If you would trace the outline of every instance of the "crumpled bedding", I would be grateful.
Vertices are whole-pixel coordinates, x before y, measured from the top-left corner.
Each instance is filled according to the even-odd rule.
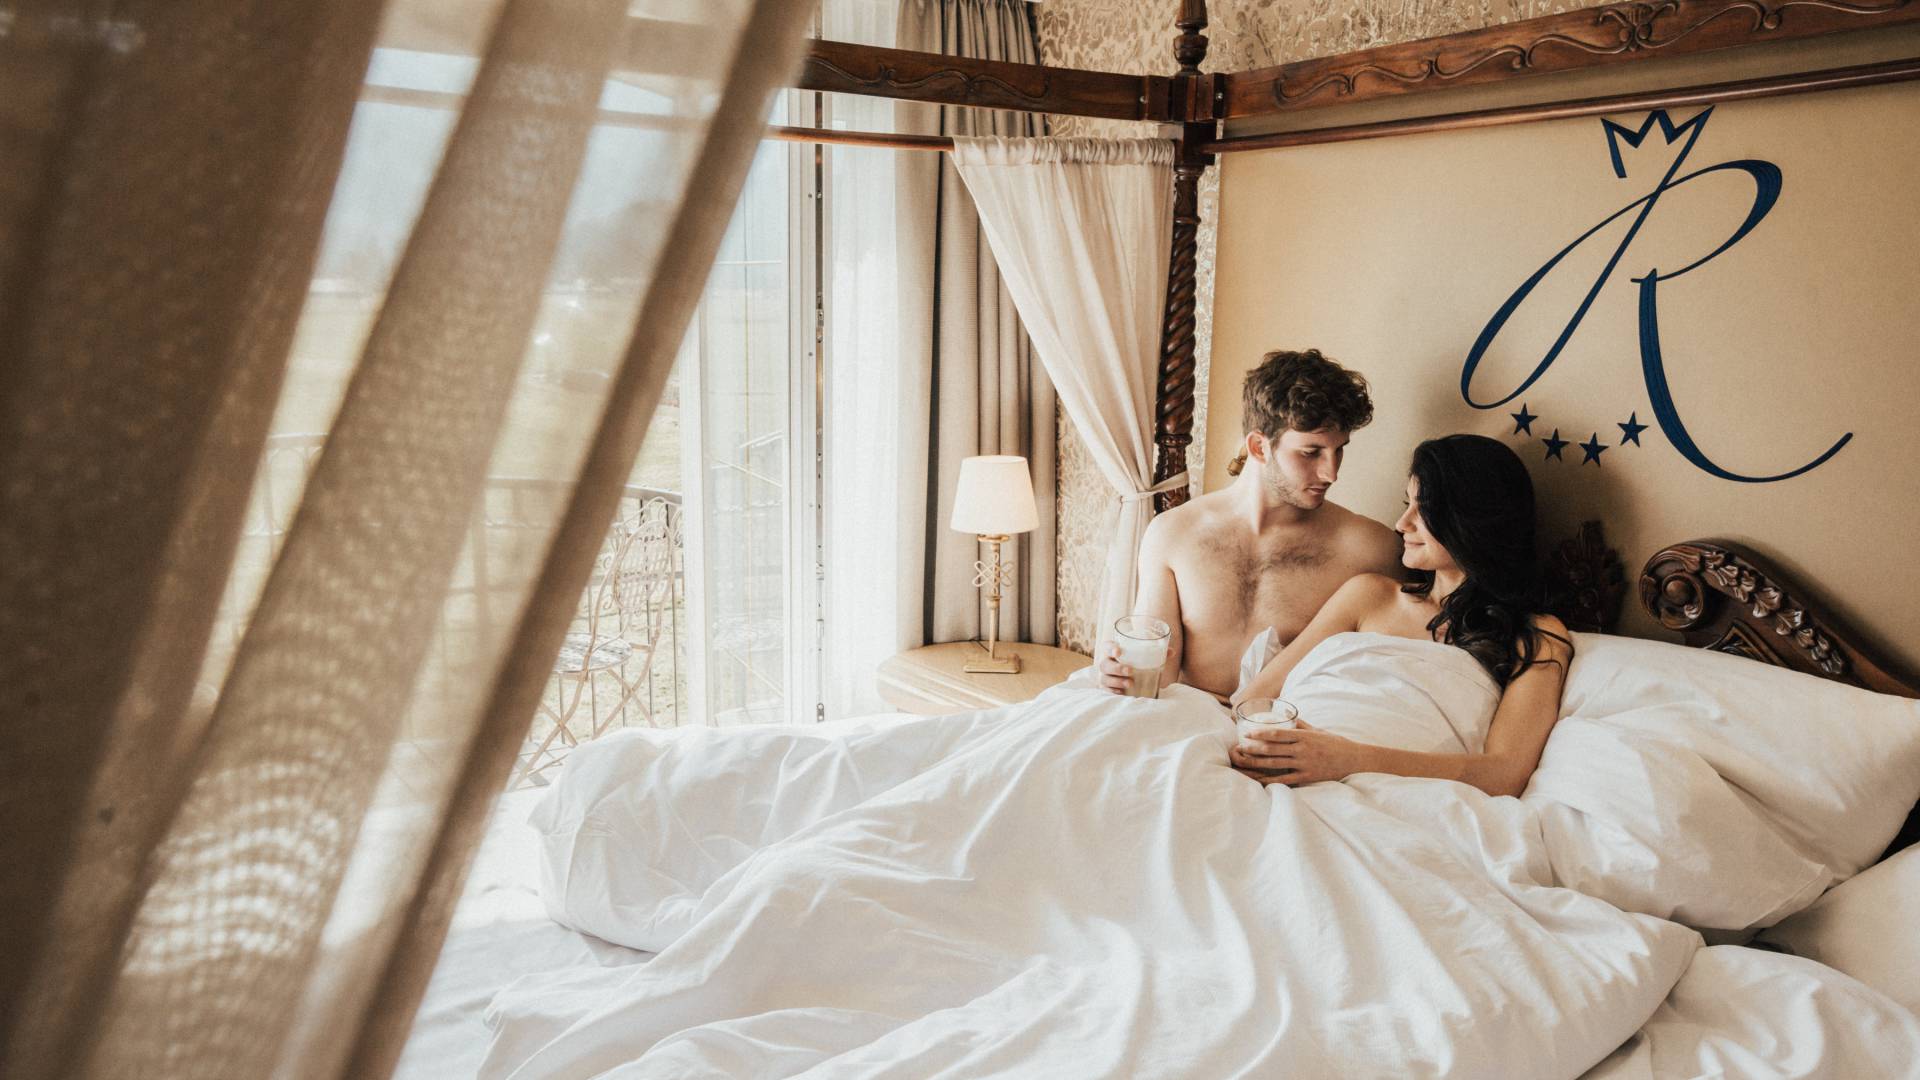
[[[657,957],[637,967],[564,970],[519,980],[495,998],[488,1019],[495,1033],[482,1076],[535,1077],[1578,1077],[1605,1059],[1623,1077],[1655,1060],[1684,1060],[1685,1003],[1668,997],[1692,967],[1703,987],[1721,970],[1694,962],[1702,943],[1693,929],[1562,886],[1569,858],[1540,823],[1548,795],[1496,799],[1464,784],[1370,774],[1301,788],[1263,787],[1227,767],[1232,722],[1212,697],[1176,685],[1156,700],[1114,697],[1078,681],[1023,705],[828,736],[803,728],[629,734],[582,746],[532,820],[541,833],[543,897],[556,922]],[[1499,692],[1469,656],[1444,644],[1350,633],[1324,642],[1295,669],[1285,693],[1316,726],[1366,741],[1435,750],[1478,749]],[[1584,872],[1640,866],[1640,848]],[[1673,1022],[1629,1044],[1664,1007]],[[1581,839],[1583,858],[1610,841],[1603,831]]]

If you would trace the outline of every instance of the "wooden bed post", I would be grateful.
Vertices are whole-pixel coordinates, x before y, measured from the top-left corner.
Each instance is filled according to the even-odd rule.
[[[1209,46],[1202,31],[1209,25],[1205,0],[1182,0],[1174,49],[1179,68],[1173,80],[1172,100],[1184,120],[1175,161],[1172,240],[1160,360],[1156,385],[1156,442],[1158,453],[1152,480],[1157,484],[1187,469],[1187,448],[1192,441],[1195,385],[1197,231],[1199,226],[1198,187],[1202,175],[1214,158],[1199,148],[1215,137],[1218,94],[1215,77],[1198,70]],[[1156,512],[1187,502],[1189,490],[1182,488],[1155,496]]]

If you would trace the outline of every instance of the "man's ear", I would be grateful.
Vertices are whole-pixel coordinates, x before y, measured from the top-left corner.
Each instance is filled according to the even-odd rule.
[[[1245,438],[1243,448],[1244,454],[1253,461],[1265,462],[1268,458],[1271,445],[1265,436],[1258,431],[1248,432]]]

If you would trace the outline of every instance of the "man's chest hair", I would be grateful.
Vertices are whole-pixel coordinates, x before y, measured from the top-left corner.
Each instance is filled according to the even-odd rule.
[[[1206,536],[1195,546],[1193,563],[1187,568],[1192,580],[1179,583],[1182,590],[1198,592],[1245,617],[1281,605],[1303,592],[1302,586],[1325,572],[1334,559],[1331,547],[1318,537],[1277,538],[1260,544],[1244,538]]]
[[[1277,538],[1261,541],[1215,534],[1201,537],[1197,549],[1202,569],[1210,569],[1215,575],[1230,568],[1241,583],[1249,583],[1272,572],[1310,569],[1325,565],[1332,559],[1332,550],[1322,537],[1310,535]]]

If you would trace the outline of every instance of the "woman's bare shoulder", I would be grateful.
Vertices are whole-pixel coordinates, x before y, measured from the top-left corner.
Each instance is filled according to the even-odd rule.
[[[1540,613],[1532,616],[1532,625],[1543,656],[1566,659],[1571,657],[1573,650],[1571,633],[1562,620],[1552,614]]]
[[[1337,594],[1356,609],[1356,613],[1364,615],[1378,612],[1399,604],[1401,600],[1400,581],[1387,575],[1370,571],[1353,575],[1341,588]]]

